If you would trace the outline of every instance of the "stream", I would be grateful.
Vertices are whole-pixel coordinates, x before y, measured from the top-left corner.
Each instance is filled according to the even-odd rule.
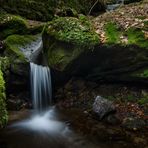
[[[92,119],[89,115],[85,113],[80,109],[65,109],[61,110],[55,107],[51,107],[48,111],[39,115],[34,115],[35,111],[31,110],[13,111],[9,113],[10,118],[9,123],[7,127],[0,131],[0,148],[120,148],[139,148],[139,146],[129,140],[133,135],[128,132],[125,133],[122,129],[117,126],[110,125],[110,126]],[[136,138],[136,135],[133,136]]]

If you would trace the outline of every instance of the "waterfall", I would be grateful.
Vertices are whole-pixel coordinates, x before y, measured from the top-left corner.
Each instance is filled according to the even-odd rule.
[[[40,111],[48,107],[48,106],[51,102],[52,96],[52,92],[51,79],[50,68],[46,66],[39,65],[32,63],[30,63],[30,72],[31,88],[31,93],[33,102],[33,106],[36,110]]]
[[[114,4],[107,5],[106,11],[107,10],[108,11],[112,11],[118,8],[119,6],[124,5],[124,0],[116,0],[116,3]]]
[[[30,131],[34,131],[38,133],[45,134],[49,134],[49,135],[54,137],[56,135],[64,136],[69,133],[69,131],[68,127],[65,123],[58,120],[57,117],[56,107],[54,106],[49,106],[52,102],[52,91],[51,76],[50,69],[48,66],[44,66],[42,65],[47,65],[47,62],[45,56],[44,58],[43,49],[43,44],[42,39],[38,39],[38,45],[36,41],[35,43],[37,44],[32,44],[27,46],[28,51],[32,51],[31,55],[26,53],[26,57],[31,61],[30,64],[30,72],[31,94],[33,102],[33,108],[36,110],[32,112],[32,117],[16,123],[11,126],[12,127],[25,129]]]

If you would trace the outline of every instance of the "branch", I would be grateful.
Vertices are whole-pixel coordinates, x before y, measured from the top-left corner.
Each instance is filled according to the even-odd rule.
[[[89,16],[92,10],[99,1],[100,0],[97,0],[90,9],[88,13]]]

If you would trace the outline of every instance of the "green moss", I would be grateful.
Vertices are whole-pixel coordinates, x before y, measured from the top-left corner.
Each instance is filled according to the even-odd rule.
[[[59,17],[61,18],[58,18],[49,23],[47,29],[47,33],[54,37],[54,38],[58,40],[67,42],[78,45],[85,46],[94,46],[94,45],[99,43],[99,39],[97,34],[93,31],[91,26],[88,20],[83,21],[85,20],[69,17],[63,17],[65,18]]]
[[[6,124],[8,119],[6,107],[6,103],[4,102],[6,102],[5,87],[5,83],[3,77],[2,71],[0,69],[0,127],[2,127]]]
[[[0,57],[1,69],[3,73],[8,69],[9,69],[10,65],[10,62],[8,57]]]
[[[138,102],[141,106],[142,105],[148,104],[148,96],[143,98],[142,98],[138,100]]]
[[[148,78],[148,69],[143,69],[145,70],[140,71],[135,74],[132,75],[135,76],[142,78]]]
[[[21,17],[8,14],[1,14],[0,17],[0,26],[2,30],[0,34],[0,38],[5,38],[10,35],[15,34],[26,34],[27,28],[27,24],[25,20],[26,19],[21,18]]]
[[[144,25],[143,29],[146,31],[148,31],[148,21],[144,21]]]
[[[112,44],[120,43],[120,36],[121,34],[118,27],[115,23],[111,22],[110,22],[106,24],[105,27],[105,31],[107,38],[107,43]]]
[[[84,48],[83,48],[76,46],[65,46],[65,44],[59,44],[59,42],[54,42],[51,46],[49,50],[48,51],[48,62],[50,66],[56,68],[54,69],[59,69],[64,70],[66,67],[70,62],[71,61],[77,57],[80,53],[84,51]]]
[[[37,39],[37,36],[25,35],[12,35],[8,37],[7,37],[5,41],[6,47],[6,54],[8,54],[9,58],[10,56],[12,61],[13,58],[17,58],[16,57],[23,61],[27,61],[26,60],[23,53],[20,51],[20,47],[24,47],[27,43],[28,44]]]
[[[126,33],[128,37],[128,44],[134,44],[140,47],[147,48],[148,48],[148,40],[146,39],[145,38],[144,34],[141,29],[133,28],[129,28]]]
[[[53,16],[53,9],[57,3],[55,1],[51,0],[21,0],[22,1],[16,0],[1,0],[2,6],[1,6],[6,12],[19,15],[32,20],[37,20],[42,21],[51,20]]]

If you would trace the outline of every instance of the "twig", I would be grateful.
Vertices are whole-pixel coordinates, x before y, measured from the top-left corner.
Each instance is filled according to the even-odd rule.
[[[98,2],[100,0],[97,0],[90,9],[88,13],[89,16],[92,10]]]

